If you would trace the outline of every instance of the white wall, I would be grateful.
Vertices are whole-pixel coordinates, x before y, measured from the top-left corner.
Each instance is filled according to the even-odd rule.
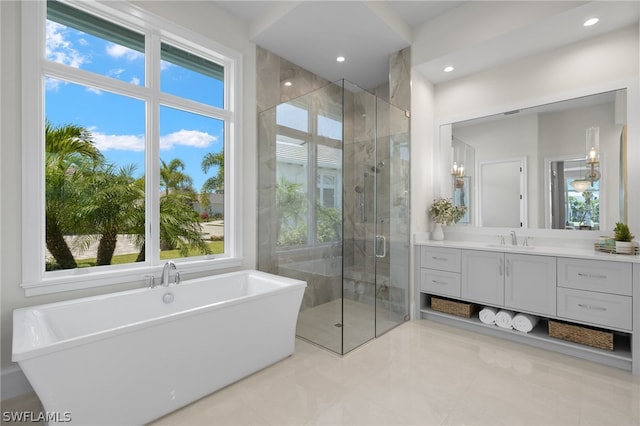
[[[21,279],[21,197],[21,120],[20,63],[21,23],[20,2],[0,1],[2,69],[0,73],[1,79],[1,119],[0,148],[1,192],[2,196],[0,229],[1,241],[0,273],[1,303],[1,342],[2,400],[19,392],[20,380],[14,381],[16,366],[11,363],[12,321],[12,311],[16,308],[126,289],[127,285],[84,291],[65,292],[46,296],[25,297],[24,292],[19,286]],[[243,54],[243,111],[244,115],[242,149],[243,154],[241,175],[243,180],[242,202],[243,226],[244,267],[254,268],[256,260],[256,142],[255,45],[249,41],[246,25],[224,11],[207,2],[187,1],[176,2],[150,1],[142,1],[135,3],[140,7],[208,37]]]
[[[540,102],[540,100],[556,100],[560,97],[566,99],[589,88],[597,88],[604,83],[631,78],[638,79],[639,58],[638,43],[638,26],[634,25],[558,49],[533,56],[466,77],[437,85],[435,89],[435,106],[436,122],[454,122],[464,118],[476,117],[503,112],[548,102]]]
[[[433,92],[434,87],[424,76],[412,67],[411,76],[411,234],[428,232],[427,209],[434,197],[434,186],[432,169],[436,166],[433,153],[436,148],[433,119],[434,115]],[[413,262],[415,255],[412,243],[410,261],[410,294],[415,296],[416,292],[413,287],[415,283]],[[412,318],[417,317],[417,301],[413,298],[411,308]]]
[[[587,94],[617,89],[620,84],[631,83],[633,87],[629,92],[629,109],[627,113],[629,120],[628,136],[629,182],[640,181],[640,95],[638,91],[640,60],[638,23],[634,25],[577,43],[455,80],[440,84],[435,87],[435,125],[469,119],[580,96]],[[640,233],[640,198],[631,196],[629,200],[628,222],[633,232]],[[468,228],[466,232],[475,232]]]

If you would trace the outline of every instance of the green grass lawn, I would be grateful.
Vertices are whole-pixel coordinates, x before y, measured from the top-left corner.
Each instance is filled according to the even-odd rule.
[[[135,263],[138,253],[131,253],[133,254],[114,255],[111,263],[112,265],[119,264]],[[161,251],[160,256],[161,260],[177,259],[182,257],[179,252],[179,250],[167,250]],[[212,254],[217,254],[224,253],[224,241],[207,242]],[[77,264],[78,268],[91,267],[96,265],[96,258],[78,259]],[[189,256],[197,256],[202,254],[196,250],[190,251]]]

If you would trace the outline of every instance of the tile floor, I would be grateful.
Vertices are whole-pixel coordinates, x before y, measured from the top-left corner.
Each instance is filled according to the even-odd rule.
[[[631,425],[640,425],[640,377],[634,377],[628,372],[500,339],[481,335],[425,320],[407,322],[342,358],[298,338],[293,356],[154,422],[152,426],[171,425]]]
[[[370,340],[375,336],[376,330],[389,330],[402,321],[401,316],[385,309],[379,309],[376,313],[376,308],[370,304],[354,301],[347,298],[341,298],[317,306],[305,309],[299,313],[296,329],[297,335],[337,353],[347,353],[364,343]],[[336,326],[341,323],[341,327]]]

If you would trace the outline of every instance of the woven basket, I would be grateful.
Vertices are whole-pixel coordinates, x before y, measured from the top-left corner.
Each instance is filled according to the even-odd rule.
[[[549,336],[556,338],[594,347],[601,349],[612,351],[614,350],[613,333],[611,332],[565,323],[549,320]]]
[[[469,318],[473,316],[477,309],[478,309],[479,305],[447,299],[436,297],[431,297],[431,308],[436,311],[463,317]]]

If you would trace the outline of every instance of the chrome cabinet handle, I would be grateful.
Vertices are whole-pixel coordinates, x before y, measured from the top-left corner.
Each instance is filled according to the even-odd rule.
[[[432,280],[432,283],[442,285],[447,285],[447,283],[442,281],[434,280]]]
[[[502,276],[503,276],[504,270],[504,260],[502,257],[499,262],[499,275]]]
[[[606,311],[607,309],[608,308],[597,306],[584,304],[580,304],[579,302],[578,306],[585,309],[599,311]]]
[[[506,276],[508,277],[510,276],[511,262],[509,258],[506,263]]]
[[[607,276],[605,275],[594,274],[582,273],[578,273],[577,275],[584,278],[599,279],[607,279]]]
[[[434,260],[441,261],[447,261],[447,258],[444,258],[432,256],[433,261]]]

